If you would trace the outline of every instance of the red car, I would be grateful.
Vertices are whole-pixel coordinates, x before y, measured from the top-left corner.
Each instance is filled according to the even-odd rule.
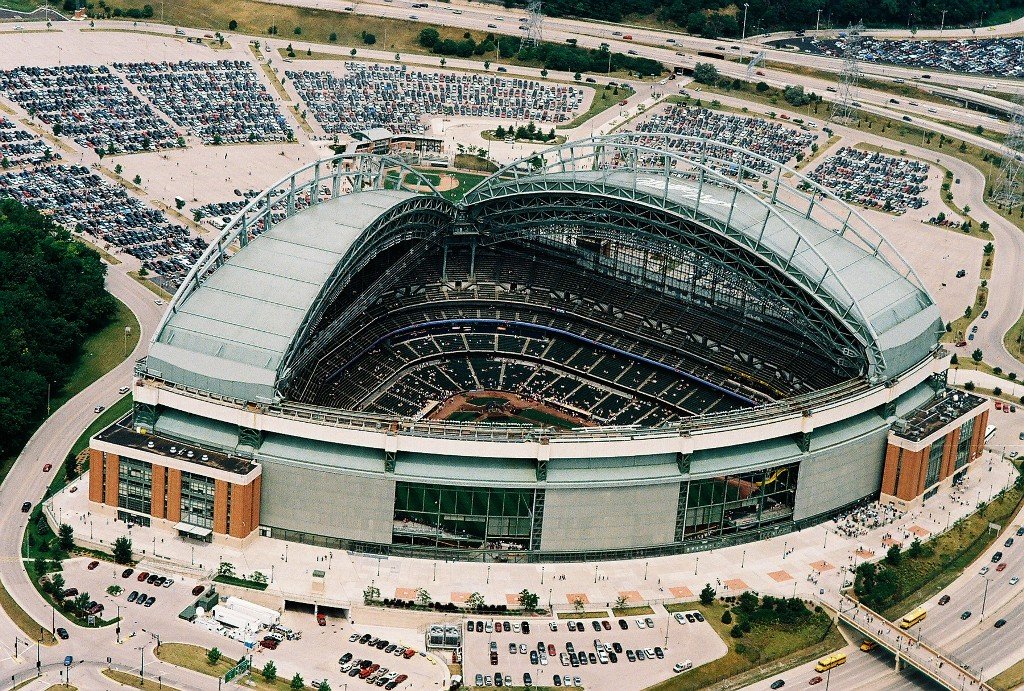
[[[317,613],[316,617],[318,625],[322,627],[326,626],[326,616],[322,613]]]
[[[138,574],[137,580],[141,582],[146,581],[150,574],[147,572],[142,572]]]
[[[415,655],[416,651],[411,648],[409,648],[403,653],[403,657],[407,659],[409,659]]]
[[[816,685],[822,682],[823,678],[820,676],[815,676],[810,679],[809,684],[810,685]]]
[[[271,650],[275,650],[278,645],[278,640],[271,638],[264,638],[260,643],[261,647]]]
[[[48,472],[52,469],[52,465],[49,463],[45,464],[42,469],[44,473]]]
[[[1001,563],[996,567],[996,571],[999,572],[1004,571],[1006,568],[1006,563]]]
[[[92,570],[96,569],[99,565],[99,562],[94,560],[95,561],[90,562],[87,567],[88,570]]]
[[[206,586],[198,585],[192,589],[192,594],[193,596],[197,596],[201,595],[204,591]]]

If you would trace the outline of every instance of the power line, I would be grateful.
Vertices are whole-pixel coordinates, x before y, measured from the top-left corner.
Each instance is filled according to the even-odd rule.
[[[862,39],[864,28],[862,23],[849,26],[844,40],[843,61],[843,68],[840,76],[838,92],[836,100],[833,104],[830,122],[849,123],[857,120],[855,101],[855,91],[861,75],[857,54],[857,50]]]
[[[1004,144],[1005,148],[999,170],[999,175],[993,190],[992,199],[999,205],[1012,210],[1020,205],[1024,196],[1024,163],[1022,159],[1024,155],[1024,105],[1018,99],[1016,103],[1010,129]]]
[[[526,27],[526,33],[521,43],[522,48],[535,46],[543,40],[542,33],[543,25],[542,0],[529,0],[526,8],[528,13]]]

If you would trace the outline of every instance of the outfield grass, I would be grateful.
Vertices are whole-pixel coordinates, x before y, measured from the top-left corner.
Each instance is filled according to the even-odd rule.
[[[518,412],[517,417],[525,418],[530,421],[543,425],[565,429],[575,428],[576,424],[557,416],[542,410],[528,408]]]
[[[715,686],[719,688],[738,688],[767,677],[780,671],[819,657],[845,646],[846,642],[826,613],[813,614],[805,625],[797,626],[753,626],[750,632],[737,639],[728,634],[733,625],[721,623],[723,613],[728,609],[725,603],[717,601],[708,606],[695,603],[667,604],[666,609],[671,612],[699,610],[727,645],[729,651],[723,657],[650,687],[657,691],[701,690]]]
[[[485,173],[490,173],[495,172],[500,168],[494,163],[484,158],[471,154],[457,154],[454,161],[455,167],[467,170],[479,171]],[[474,176],[482,180],[484,176]]]

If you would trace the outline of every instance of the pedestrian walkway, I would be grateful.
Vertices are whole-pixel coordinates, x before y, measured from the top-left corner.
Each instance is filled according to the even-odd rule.
[[[894,543],[906,548],[914,538],[926,539],[944,531],[1011,482],[1017,473],[1010,463],[992,453],[985,453],[972,467],[961,486],[943,488],[920,508],[903,515],[874,505],[813,527],[768,540],[702,552],[643,560],[584,563],[515,564],[436,561],[397,557],[379,557],[257,537],[243,550],[226,545],[186,542],[167,530],[128,526],[108,516],[91,513],[87,498],[87,476],[73,483],[79,491],[64,490],[44,505],[53,520],[72,524],[78,541],[106,549],[119,535],[130,534],[138,557],[165,567],[174,562],[212,575],[220,562],[230,562],[241,577],[259,571],[271,580],[267,593],[291,599],[361,604],[366,586],[378,587],[383,598],[416,599],[421,588],[438,602],[461,601],[478,591],[487,603],[515,605],[523,588],[537,594],[541,605],[568,612],[580,601],[585,607],[608,608],[621,598],[632,604],[693,600],[708,583],[724,596],[750,589],[779,596],[817,596],[827,588],[834,591],[852,582],[852,572],[861,561],[880,557]],[[324,589],[314,595],[312,571],[325,571]]]

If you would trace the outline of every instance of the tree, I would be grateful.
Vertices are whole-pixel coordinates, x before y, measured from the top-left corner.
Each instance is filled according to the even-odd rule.
[[[991,255],[994,250],[994,245],[991,241],[985,245],[983,250],[985,255]],[[966,213],[966,208],[965,211]]]
[[[367,32],[363,30],[361,37],[365,45],[373,45],[377,42],[376,36],[372,33]]]
[[[902,556],[901,551],[898,545],[894,544],[886,551],[885,562],[893,566],[901,564]]]
[[[112,551],[115,562],[119,564],[126,564],[132,561],[133,547],[131,539],[126,536],[120,536],[113,542]]]
[[[60,136],[60,135],[62,131],[62,126],[60,122],[58,122],[53,125],[53,132],[54,136]]]
[[[234,31],[236,30],[238,26],[238,22],[233,19],[228,22],[228,27],[230,31]]]
[[[627,600],[624,596],[620,596],[615,600],[614,607],[615,609],[619,609],[624,608],[627,604]]]
[[[88,607],[91,600],[89,593],[84,592],[76,596],[72,603],[72,607],[75,611],[82,612]]]
[[[277,669],[273,661],[268,660],[260,672],[267,682],[274,682],[277,677]]]
[[[338,36],[336,32],[331,32],[329,36],[329,41],[332,42],[337,42],[338,38]]]
[[[305,687],[304,681],[299,673],[296,673],[292,679],[289,686],[294,691],[299,691]]]
[[[447,62],[445,58],[441,58],[440,60],[440,64],[442,67],[446,65],[446,61]]]
[[[122,173],[123,169],[122,165],[118,163],[117,165],[116,163],[114,170],[115,174],[119,175]]]
[[[331,691],[331,687],[326,679],[323,679],[317,687],[318,691]]]
[[[431,596],[427,590],[423,588],[418,588],[416,595],[416,600],[417,604],[425,607],[430,605],[433,601]]]
[[[380,589],[373,585],[369,585],[363,590],[364,605],[369,605],[380,600]]]
[[[958,358],[956,354],[954,353],[951,358],[951,365],[957,365],[958,363]]]
[[[51,578],[52,587],[54,594],[59,598],[61,597],[66,584],[62,575],[58,573]]]
[[[425,28],[419,33],[418,42],[422,47],[428,48],[432,48],[440,42],[440,34],[436,29],[430,28]]]
[[[579,81],[582,79],[582,75],[580,72],[576,72],[574,75],[574,79],[575,81]]]
[[[547,69],[543,69],[540,71],[540,75],[544,78],[546,78],[547,77],[549,73]]]
[[[298,36],[302,34],[302,29],[300,26],[296,26],[293,31],[294,34]]]
[[[467,600],[466,605],[473,610],[478,610],[485,605],[485,598],[478,592],[473,592]]]
[[[712,604],[716,595],[716,590],[707,583],[700,593],[700,602],[705,606]]]
[[[61,523],[58,530],[59,542],[60,548],[65,551],[70,551],[74,546],[74,531],[72,526],[65,523]]]
[[[525,611],[532,611],[537,609],[538,605],[538,596],[527,589],[523,589],[519,594],[518,597],[519,606]]]
[[[573,600],[573,604],[574,610],[578,613],[582,613],[584,609],[584,603],[582,598],[578,597]]]
[[[228,562],[220,562],[218,569],[218,576],[225,577],[235,577],[236,573],[235,568],[232,563]]]
[[[350,52],[350,56],[355,57],[357,54],[357,49],[353,48],[352,48]]]
[[[256,583],[267,583],[267,576],[259,571],[254,571],[250,576],[249,580],[250,580]]]
[[[983,359],[983,352],[980,348],[976,348],[973,352],[971,356],[975,363],[980,363]]]
[[[489,61],[485,61],[483,64],[485,70],[489,70],[490,66],[490,62]]]
[[[719,73],[716,67],[709,63],[696,63],[694,70],[694,80],[703,84],[713,84],[717,82],[719,78]]]
[[[139,185],[141,185],[142,181],[141,175],[137,174],[133,179],[134,184]]]
[[[721,621],[722,623],[727,625],[732,623],[733,619],[731,612],[727,610],[722,614]]]
[[[215,647],[207,651],[207,660],[210,665],[215,665],[220,659],[222,655],[221,651],[216,647]]]

